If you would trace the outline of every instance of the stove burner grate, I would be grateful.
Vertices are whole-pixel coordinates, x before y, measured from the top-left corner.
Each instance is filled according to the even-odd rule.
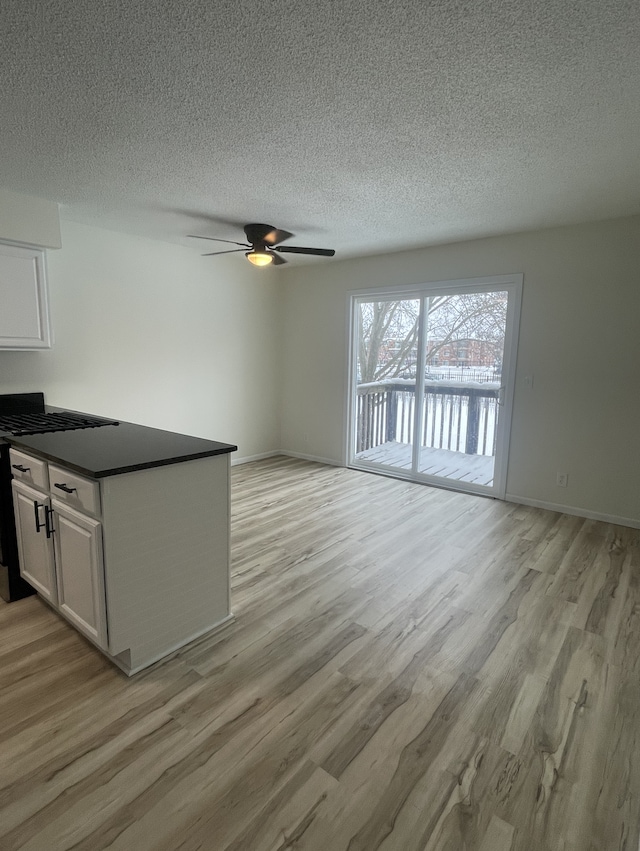
[[[4,416],[0,416],[0,432],[8,433],[14,436],[25,436],[53,432],[93,428],[110,425],[119,425],[117,421],[71,412],[58,412],[44,413],[39,412],[35,413],[22,413]]]

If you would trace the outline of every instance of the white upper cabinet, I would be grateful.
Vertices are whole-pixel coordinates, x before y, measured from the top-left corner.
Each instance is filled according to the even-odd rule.
[[[45,255],[43,250],[0,243],[0,349],[25,350],[37,350],[51,347],[51,334],[48,304],[45,262]]]

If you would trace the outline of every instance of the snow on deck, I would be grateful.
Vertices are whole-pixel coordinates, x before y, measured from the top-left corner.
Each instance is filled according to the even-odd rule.
[[[494,456],[470,455],[450,450],[435,448],[422,448],[420,452],[419,472],[425,474],[489,487],[493,485]],[[357,454],[355,460],[373,462],[391,467],[410,470],[412,465],[412,445],[393,441],[385,443]]]

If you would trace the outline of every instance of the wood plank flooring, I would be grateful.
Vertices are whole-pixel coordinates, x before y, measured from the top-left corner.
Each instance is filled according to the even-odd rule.
[[[0,606],[0,849],[36,851],[197,851],[638,851],[640,824],[640,531],[284,457],[234,467],[232,489],[233,609],[238,619],[222,639],[201,639],[166,662],[129,680],[36,598]]]

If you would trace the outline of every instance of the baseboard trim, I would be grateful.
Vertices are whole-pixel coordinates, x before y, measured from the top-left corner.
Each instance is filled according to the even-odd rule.
[[[318,456],[286,450],[282,450],[275,454],[277,454],[323,464],[342,467],[345,465],[342,462]]]
[[[285,456],[333,466],[345,466],[340,462],[335,460],[293,451],[283,450],[276,450],[251,456],[247,456],[231,459],[231,466],[235,466],[279,456]]]
[[[586,509],[543,501],[507,493],[505,496],[505,501],[541,508],[567,514],[605,522],[632,528],[640,528],[640,520],[631,518],[597,512]]]
[[[167,650],[163,650],[160,654],[155,655],[137,666],[130,669],[125,668],[116,657],[107,656],[129,676],[133,676],[158,662],[164,663],[174,656],[188,645],[202,638],[212,638],[220,633],[220,638],[225,637],[221,634],[226,631],[235,621],[235,615],[231,613],[217,623],[200,630],[189,637],[177,643]]]
[[[277,450],[258,454],[251,456],[246,456],[238,458],[231,458],[231,466],[240,465],[273,457],[278,455],[287,454]]]

